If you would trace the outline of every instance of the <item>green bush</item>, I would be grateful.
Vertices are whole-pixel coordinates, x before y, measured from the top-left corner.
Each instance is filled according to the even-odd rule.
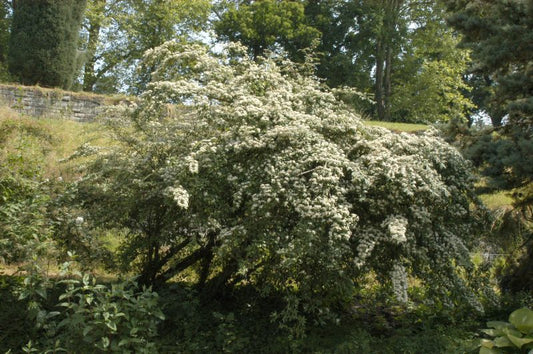
[[[14,276],[0,275],[0,352],[5,353],[14,348],[20,348],[32,338],[34,338],[37,334],[34,322],[27,314],[28,302],[19,300],[17,290],[22,283],[23,279],[19,276]]]
[[[337,321],[336,309],[350,301],[357,287],[371,271],[405,300],[408,274],[421,280],[435,300],[450,304],[465,303],[480,310],[480,304],[472,291],[469,276],[472,272],[469,249],[479,231],[480,210],[476,203],[469,163],[431,129],[419,135],[393,133],[386,129],[367,126],[318,82],[302,73],[299,66],[279,58],[263,58],[257,62],[249,60],[242,46],[230,44],[223,53],[215,55],[203,46],[168,42],[146,54],[145,64],[154,68],[153,79],[134,112],[123,120],[112,120],[118,143],[115,150],[101,151],[87,170],[84,178],[74,185],[77,203],[90,227],[129,230],[120,248],[128,267],[141,273],[142,283],[160,286],[170,280],[190,276],[204,295],[214,298],[246,285],[254,288],[260,298],[280,297],[285,306],[272,311],[271,315],[281,328],[291,328],[295,337],[304,336],[308,321]]]
[[[36,334],[26,346],[26,351],[39,350],[37,351],[58,350],[69,352],[95,352],[99,351],[153,353],[156,349],[155,338],[158,334],[157,325],[165,318],[160,308],[157,293],[145,288],[139,289],[136,283],[130,280],[105,285],[97,283],[95,278],[87,274],[76,274],[65,279],[52,281],[42,276],[38,268],[32,268],[21,286],[19,299],[28,305],[27,314],[36,326]],[[56,297],[53,293],[59,293]],[[66,263],[65,268],[70,264]]]

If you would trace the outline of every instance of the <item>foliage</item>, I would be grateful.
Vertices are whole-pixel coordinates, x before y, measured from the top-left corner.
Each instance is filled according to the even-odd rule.
[[[8,116],[10,113],[4,110],[0,119],[0,143],[3,147],[0,151],[0,220],[0,261],[8,263],[18,262],[28,259],[34,252],[38,254],[46,248],[50,233],[50,227],[46,218],[46,207],[49,200],[47,192],[47,186],[42,173],[46,152],[51,146],[51,135],[47,129],[31,121]]]
[[[9,70],[12,75],[26,85],[33,85],[38,84],[49,87],[70,88],[77,73],[76,59],[77,55],[78,34],[87,0],[48,0],[44,1],[16,0],[13,7],[13,16],[9,46]]]
[[[151,68],[142,68],[138,66],[144,52],[159,45],[168,40],[182,37],[188,40],[192,39],[195,33],[206,28],[210,7],[210,0],[176,0],[172,1],[152,0],[90,0],[82,34],[82,41],[86,49],[86,58],[83,81],[84,90],[107,93],[120,91],[141,92],[150,79],[149,74]]]
[[[386,281],[395,265],[402,265],[410,274],[423,280],[438,298],[448,301],[455,297],[467,299],[472,306],[477,304],[461,274],[468,275],[470,267],[468,245],[476,233],[474,198],[468,164],[457,151],[429,131],[419,136],[393,133],[385,129],[367,127],[313,79],[299,74],[297,68],[286,60],[278,64],[274,59],[249,60],[243,47],[231,45],[221,57],[214,56],[201,46],[168,42],[147,54],[144,64],[157,68],[152,74],[154,79],[139,102],[131,123],[115,121],[122,148],[103,154],[88,170],[86,176],[74,186],[80,203],[85,209],[83,217],[96,227],[117,227],[129,230],[122,248],[126,266],[137,265],[143,283],[158,285],[176,276],[193,273],[202,292],[210,295],[227,292],[239,284],[251,284],[260,296],[283,293],[285,308],[272,317],[301,335],[306,322],[303,313],[320,318],[332,318],[332,307],[350,299],[360,276],[372,269]]]
[[[461,150],[466,158],[472,161],[474,165],[479,169],[480,173],[488,178],[488,186],[494,189],[510,189],[520,187],[526,185],[533,175],[532,159],[533,155],[533,142],[527,131],[524,131],[518,127],[508,127],[509,134],[500,130],[495,130],[490,128],[484,129],[469,129],[454,122],[451,126],[447,128],[449,137]]]
[[[409,33],[410,47],[406,49],[407,54],[400,65],[395,79],[396,85],[392,97],[391,118],[398,121],[429,122],[445,122],[455,119],[466,121],[467,115],[474,107],[473,103],[464,95],[471,89],[463,80],[463,75],[466,71],[470,58],[467,50],[456,48],[459,41],[457,37],[444,23],[444,12],[441,6],[437,4],[425,8],[421,5],[415,18],[416,28]]]
[[[533,349],[533,311],[527,308],[522,308],[512,312],[509,316],[508,322],[498,321],[493,321],[487,322],[488,329],[483,330],[483,333],[495,338],[491,340],[487,339],[481,339],[480,354],[485,354],[511,352],[518,352],[517,351],[525,352],[529,349]]]
[[[506,206],[494,209],[492,215],[494,220],[488,239],[491,249],[498,253],[506,254],[504,267],[499,267],[500,284],[503,289],[514,292],[533,290],[533,283],[529,280],[533,271],[533,264],[530,256],[533,250],[532,236],[532,214],[531,210],[533,190],[530,180],[533,173],[531,166],[533,153],[533,146],[531,139],[527,137],[528,133],[513,125],[508,127],[506,132],[499,128],[487,128],[483,129],[469,128],[455,122],[447,127],[447,133],[467,158],[471,160],[485,178],[485,183],[480,188],[483,193],[491,192],[480,197],[487,203],[500,203],[505,202]],[[502,189],[508,192],[506,198],[494,192]]]
[[[63,280],[52,281],[41,274],[39,269],[33,265],[20,290],[19,300],[28,301],[28,315],[35,325],[38,332],[25,347],[34,349],[72,352],[117,351],[125,352],[132,351],[143,353],[153,353],[156,347],[153,340],[157,335],[157,324],[165,318],[158,305],[158,294],[148,289],[139,289],[133,281],[117,282],[109,286],[98,284],[92,276],[76,273]],[[67,262],[63,265],[61,274],[65,276],[71,263]],[[61,289],[57,298],[51,298],[52,292]]]
[[[111,259],[100,241],[101,233],[86,234],[75,222],[77,215],[73,209],[68,210],[74,215],[65,212],[63,201],[69,198],[65,190],[70,180],[78,179],[78,164],[87,162],[80,158],[75,162],[64,159],[72,154],[80,144],[88,140],[102,144],[107,144],[103,130],[99,124],[81,123],[59,119],[36,119],[18,114],[6,108],[0,108],[0,115],[0,201],[0,260],[9,264],[23,262],[35,255],[42,257],[49,255],[56,246],[64,247],[68,250],[74,250],[86,256],[87,264],[91,260]],[[61,230],[67,226],[76,231],[80,237],[67,239]]]
[[[33,321],[27,316],[27,303],[18,300],[18,295],[16,291],[22,283],[22,277],[14,276],[9,276],[2,274],[0,276],[0,294],[2,301],[0,304],[0,352],[5,353],[14,348],[20,348],[31,338],[36,334]]]
[[[317,67],[317,75],[325,80],[330,88],[342,86],[356,87],[367,94],[374,84],[369,74],[375,64],[375,60],[372,56],[374,44],[371,40],[375,27],[372,23],[372,13],[365,8],[364,3],[357,1],[326,0],[328,1],[310,1],[306,3],[305,13],[311,26],[319,30],[321,35],[317,51],[320,55],[320,61]]]
[[[7,0],[2,0],[0,3],[0,81],[4,82],[6,81],[10,81],[7,64],[8,46],[10,29],[11,25],[11,18],[10,14],[11,6],[10,2]]]
[[[480,100],[489,115],[494,116],[496,125],[500,125],[504,115],[509,113],[511,122],[531,127],[531,121],[533,114],[533,99],[531,94],[532,76],[531,58],[533,54],[533,48],[525,43],[531,43],[533,34],[533,6],[531,2],[518,0],[502,1],[494,1],[482,0],[473,2],[461,0],[444,0],[451,14],[448,22],[463,35],[462,42],[464,46],[471,49],[474,62],[471,71],[481,77],[485,82],[487,89],[483,94],[489,96]],[[503,113],[497,112],[503,108]]]
[[[321,53],[317,73],[332,87],[345,86],[356,87],[364,93],[373,95],[374,105],[356,100],[354,104],[376,119],[389,121],[426,122],[440,122],[455,118],[463,118],[472,105],[469,99],[465,98],[468,88],[463,81],[462,76],[469,61],[467,51],[456,48],[457,38],[444,21],[446,16],[443,7],[439,2],[402,1],[351,1],[330,0],[309,2],[306,6],[306,14],[311,25],[320,30],[322,36],[317,51]]]
[[[257,58],[264,55],[266,50],[275,50],[280,47],[288,53],[292,60],[304,60],[302,50],[312,46],[314,41],[320,37],[318,30],[306,24],[306,19],[304,15],[304,5],[297,1],[287,1],[265,0],[266,1],[252,2],[242,1],[238,5],[232,4],[220,15],[220,19],[215,24],[215,31],[220,38],[231,41],[238,41],[247,46],[252,57]]]
[[[376,298],[384,298],[378,286],[371,286],[369,292],[357,298],[348,311],[344,312],[338,324],[321,325],[317,323],[309,323],[305,339],[292,337],[285,331],[279,329],[270,319],[270,314],[280,303],[273,298],[255,298],[248,288],[240,288],[232,299],[211,299],[205,302],[200,300],[197,292],[183,283],[177,284],[173,283],[166,289],[159,291],[164,306],[166,319],[161,328],[161,352],[239,352],[268,353],[306,352],[319,353],[350,353],[354,352],[375,353],[418,353],[441,352],[450,353],[469,352],[476,347],[478,340],[472,338],[481,324],[471,312],[453,315],[449,313],[435,314],[435,309],[429,306],[421,311],[385,304]]]
[[[495,181],[504,180],[512,188],[520,188],[520,212],[526,210],[530,215],[533,199],[531,160],[533,148],[533,124],[532,68],[531,64],[532,46],[523,44],[532,42],[533,6],[531,2],[515,0],[494,2],[482,0],[473,2],[458,0],[445,1],[452,14],[448,22],[464,35],[462,42],[464,46],[471,49],[474,64],[471,70],[483,83],[481,92],[477,92],[480,105],[490,116],[494,125],[499,126],[506,122],[502,119],[507,118],[506,124],[494,133],[483,136],[472,146],[480,148],[477,152],[488,164],[484,171],[491,172]],[[514,275],[525,275],[533,269],[533,264],[527,255],[518,269],[522,270]],[[520,284],[524,280],[516,277],[511,283]],[[530,254],[533,248],[529,242],[529,248],[525,253]]]

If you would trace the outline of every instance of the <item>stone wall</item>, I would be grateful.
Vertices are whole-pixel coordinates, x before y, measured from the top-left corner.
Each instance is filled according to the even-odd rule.
[[[133,100],[125,98],[115,98],[107,96],[91,94],[64,91],[57,89],[48,89],[37,87],[33,87],[9,85],[0,85],[0,104],[6,105],[19,112],[36,117],[60,117],[82,122],[86,122],[93,121],[104,113],[107,107],[118,105],[130,105]]]

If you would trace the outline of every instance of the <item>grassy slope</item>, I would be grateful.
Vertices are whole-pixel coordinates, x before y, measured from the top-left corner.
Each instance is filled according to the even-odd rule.
[[[513,203],[513,199],[510,195],[510,191],[496,191],[496,192],[478,195],[481,200],[488,208],[493,210],[501,207],[505,207],[509,206]]]
[[[95,123],[81,123],[63,119],[37,119],[20,114],[5,107],[0,107],[0,162],[10,160],[20,156],[21,161],[30,161],[39,164],[41,175],[45,178],[55,178],[60,177],[69,179],[73,176],[72,167],[76,167],[71,163],[63,161],[74,153],[78,147],[85,143],[92,143],[96,145],[100,143],[105,143],[106,135],[103,125]]]

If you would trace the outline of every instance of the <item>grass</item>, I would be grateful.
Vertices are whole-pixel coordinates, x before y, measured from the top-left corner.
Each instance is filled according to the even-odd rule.
[[[396,132],[407,132],[411,133],[423,131],[428,129],[430,126],[423,124],[402,123],[394,122],[372,121],[368,120],[363,122],[369,126],[373,126],[382,127],[390,130]]]
[[[498,208],[505,207],[512,205],[514,199],[511,196],[509,191],[496,191],[498,192],[484,194],[480,194],[479,197],[481,200],[488,208],[493,210]]]
[[[51,118],[37,119],[18,113],[6,107],[0,107],[0,162],[6,162],[11,166],[19,160],[22,165],[33,163],[40,168],[39,174],[46,178],[57,178],[70,179],[74,177],[74,163],[64,161],[75,152],[82,144],[86,143],[109,145],[104,125],[97,123],[80,123],[66,119],[55,119]]]

